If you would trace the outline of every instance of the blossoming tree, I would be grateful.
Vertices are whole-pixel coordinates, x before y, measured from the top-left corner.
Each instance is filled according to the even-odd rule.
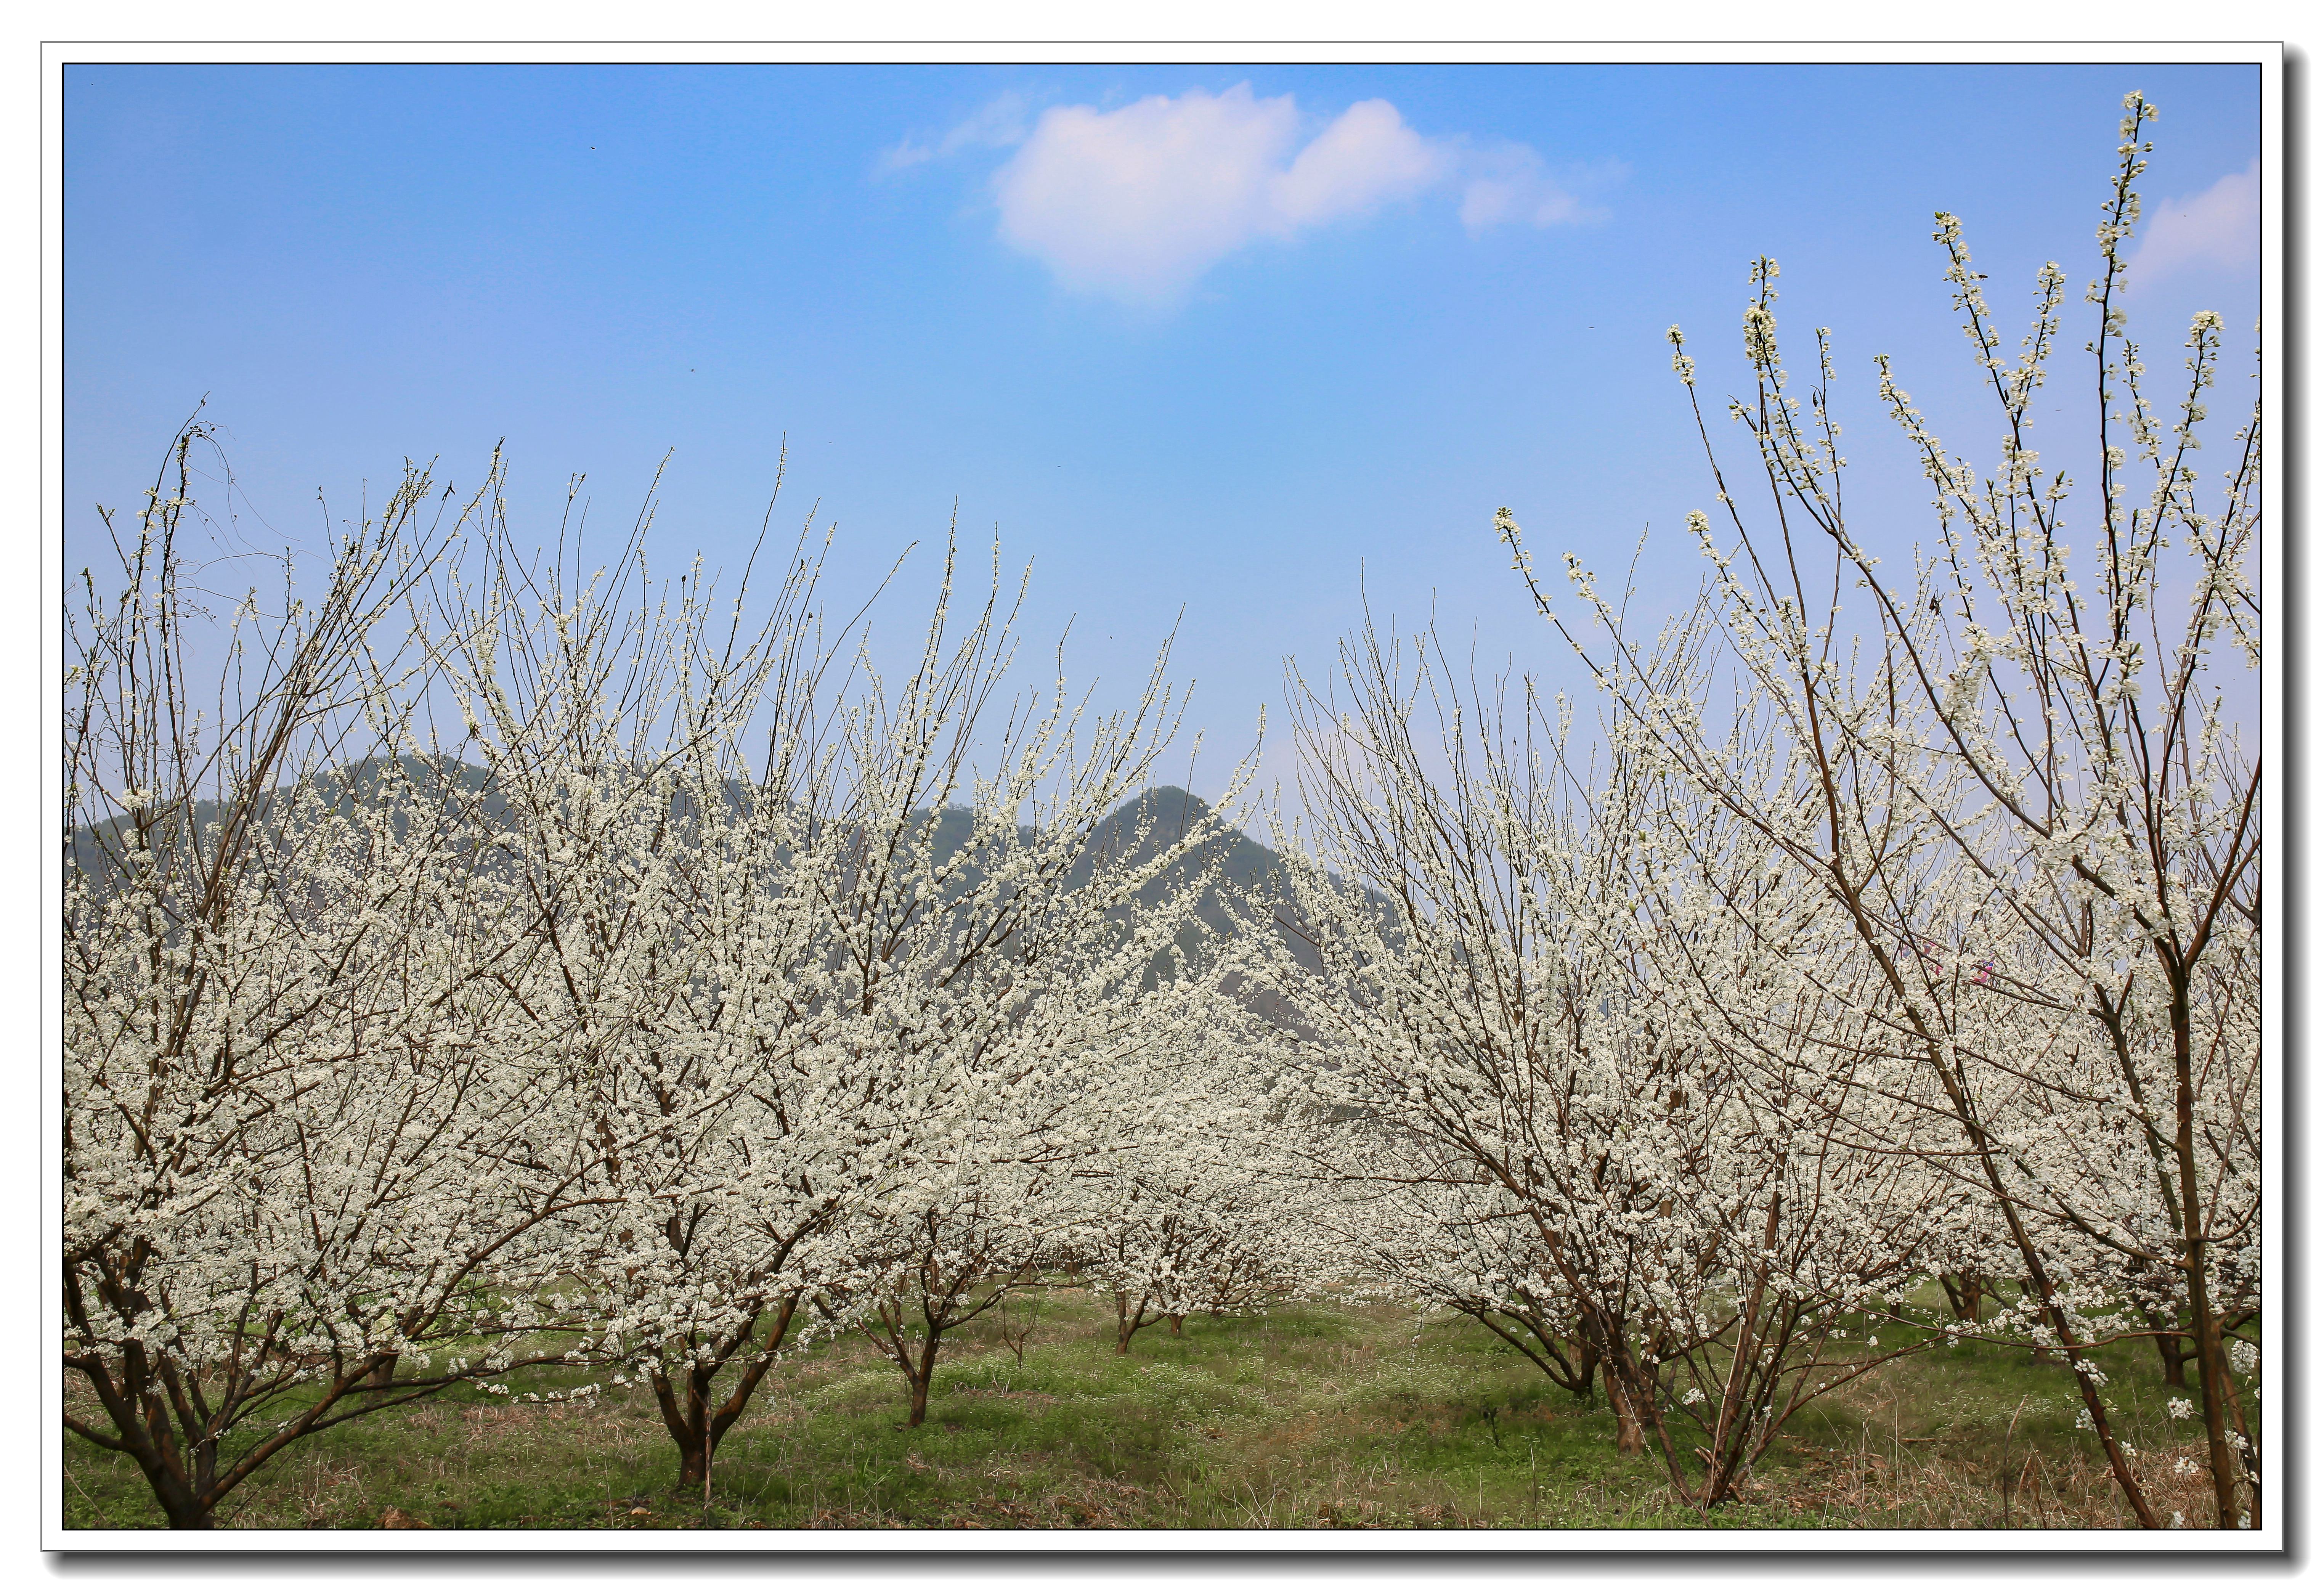
[[[119,539],[120,587],[89,576],[69,641],[64,973],[64,1359],[91,1404],[66,1406],[68,1429],[136,1461],[171,1527],[208,1528],[231,1491],[303,1437],[528,1359],[524,1335],[563,1320],[530,1286],[549,1271],[595,1153],[539,1105],[557,1093],[559,1034],[517,1019],[531,971],[524,907],[489,861],[493,826],[474,783],[432,752],[420,728],[434,661],[422,596],[453,530],[426,475],[410,473],[375,520],[348,529],[305,585],[283,560],[280,593],[250,592],[221,628],[199,606],[219,545],[203,537],[189,459],[206,434],[189,427],[133,534]]]
[[[892,1071],[910,1105],[891,1174],[840,1240],[850,1273],[822,1302],[835,1317],[858,1321],[906,1377],[911,1424],[921,1422],[944,1335],[991,1309],[1069,1248],[1074,1167],[1089,1133],[1083,1092],[1115,1052],[1138,1045],[1143,1023],[1172,1000],[1176,953],[1212,879],[1200,862],[1222,827],[1208,810],[1166,833],[1150,810],[1125,832],[1107,820],[1146,784],[1179,721],[1163,649],[1137,707],[1098,715],[1068,696],[1062,677],[1046,696],[1019,704],[982,750],[993,773],[976,775],[980,731],[1014,657],[1013,618],[996,579],[977,618],[955,640],[946,631],[953,574],[951,562],[917,668],[890,697],[874,672],[843,721],[853,803],[843,822],[844,862],[824,888],[838,1025],[830,1042]]]
[[[890,1100],[860,1072],[837,1067],[816,1018],[829,1004],[828,953],[805,881],[822,865],[831,757],[818,752],[817,691],[829,651],[813,617],[820,568],[803,535],[756,622],[744,626],[756,553],[731,597],[717,596],[698,561],[672,583],[651,578],[641,522],[607,564],[592,566],[569,526],[551,553],[528,557],[494,504],[480,584],[464,587],[448,633],[457,665],[449,680],[501,822],[500,869],[524,903],[539,971],[525,997],[524,1021],[565,1037],[562,1088],[541,1104],[594,1151],[586,1205],[569,1218],[568,1278],[588,1307],[578,1355],[647,1383],[678,1451],[680,1486],[703,1483],[720,1440],[746,1410],[816,1276],[815,1243],[844,1202],[876,1176]]]
[[[1763,837],[1730,822],[1619,733],[1599,776],[1565,761],[1571,724],[1526,689],[1517,708],[1460,680],[1430,633],[1410,651],[1370,631],[1344,650],[1338,699],[1309,693],[1298,713],[1308,850],[1290,868],[1294,916],[1319,966],[1278,952],[1257,969],[1295,1017],[1313,1091],[1338,1133],[1318,1142],[1319,1172],[1384,1210],[1388,1232],[1429,1219],[1448,1226],[1390,1273],[1499,1330],[1570,1389],[1602,1377],[1626,1450],[1654,1441],[1678,1490],[1706,1509],[1725,1501],[1791,1413],[1865,1367],[1827,1359],[1822,1346],[1846,1312],[1894,1309],[1933,1220],[1913,1170],[1866,1148],[1859,1131],[1886,1110],[1861,1069],[1829,1065],[1845,989],[1863,974],[1851,944],[1803,933],[1800,891]],[[1652,671],[1664,694],[1696,688],[1694,650],[1683,628]]]
[[[1222,986],[1236,983],[1230,959],[1181,982],[1169,1007],[1148,1017],[1108,1075],[1092,1079],[1080,1096],[1086,1143],[1074,1168],[1072,1248],[1086,1285],[1116,1306],[1116,1352],[1127,1353],[1137,1332],[1160,1321],[1178,1336],[1185,1316],[1197,1311],[1217,1316],[1259,1308],[1316,1287],[1331,1256],[1316,1220],[1321,1200],[1293,1146],[1314,1130],[1302,1100],[1281,1088],[1279,1049],[1272,1027]]]
[[[1736,822],[1766,836],[1821,897],[1828,929],[1853,938],[1876,975],[1851,1001],[1878,1050],[1914,1066],[1922,1118],[1895,1145],[1983,1207],[1988,1266],[2022,1283],[1992,1320],[2061,1355],[2123,1496],[2143,1525],[2161,1524],[2115,1422],[2091,1347],[2124,1336],[2192,1344],[2218,1525],[2256,1520],[2256,1450],[2229,1352],[2258,1306],[2260,761],[2244,744],[2240,710],[2259,658],[2260,599],[2249,566],[2260,527],[2260,420],[2255,407],[2210,491],[2194,466],[2221,352],[2218,318],[2196,317],[2176,401],[2158,410],[2120,299],[2153,107],[2129,95],[2089,300],[2095,413],[2081,443],[2098,481],[2077,548],[2068,545],[2074,482],[2034,450],[2033,404],[2059,352],[2066,277],[2054,262],[2037,274],[2034,321],[2015,359],[2006,356],[1957,219],[1940,212],[1935,235],[2002,433],[1998,465],[1984,472],[1944,448],[1882,358],[1877,391],[1933,487],[1934,538],[1893,578],[1843,511],[1830,334],[1816,333],[1818,382],[1803,391],[1780,362],[1773,261],[1755,263],[1743,336],[1751,387],[1729,406],[1750,438],[1761,517],[1730,483],[1697,410],[1724,525],[1691,519],[1712,576],[1717,629],[1738,680],[1796,773],[1779,788],[1738,777],[1729,744],[1699,704],[1646,691],[1620,611],[1568,557],[1592,630],[1565,630],[1647,743]],[[1505,510],[1502,530],[1545,612],[1551,611]],[[1693,398],[1697,367],[1674,327],[1674,365]],[[1820,815],[1812,834],[1785,822],[1805,802]]]

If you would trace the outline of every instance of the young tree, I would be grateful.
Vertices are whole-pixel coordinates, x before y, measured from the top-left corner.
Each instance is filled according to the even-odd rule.
[[[1111,1295],[1117,1313],[1116,1352],[1126,1354],[1137,1332],[1160,1321],[1177,1337],[1188,1313],[1225,1314],[1260,1307],[1314,1287],[1324,1254],[1314,1223],[1315,1191],[1286,1146],[1311,1128],[1298,1101],[1281,1091],[1272,1028],[1220,986],[1233,976],[1215,974],[1182,980],[1168,1008],[1146,1017],[1138,1045],[1122,1053],[1109,1077],[1091,1079],[1079,1096],[1087,1147],[1077,1158],[1073,1184],[1073,1252],[1093,1293]]]
[[[643,515],[608,565],[593,567],[569,523],[551,554],[528,557],[511,537],[496,495],[486,518],[482,584],[459,590],[454,690],[503,823],[502,870],[525,904],[540,971],[527,996],[526,1021],[567,1036],[567,1111],[597,1154],[586,1185],[592,1203],[574,1220],[573,1275],[592,1305],[586,1354],[625,1367],[650,1386],[678,1456],[678,1486],[696,1487],[783,1345],[803,1293],[816,1283],[815,1242],[842,1206],[877,1176],[890,1100],[825,1044],[830,955],[809,884],[828,863],[831,756],[822,749],[818,689],[827,652],[813,613],[821,566],[803,534],[755,625],[744,624],[758,549],[731,597],[719,597],[698,560],[674,582],[655,583],[647,566]]]
[[[1599,1353],[1580,1327],[1582,1314],[1520,1204],[1463,1162],[1430,1161],[1425,1147],[1403,1136],[1369,1137],[1364,1149],[1375,1174],[1366,1184],[1347,1179],[1321,1218],[1348,1270],[1395,1298],[1466,1316],[1483,1326],[1579,1401],[1591,1402],[1598,1384]],[[1642,1432],[1624,1405],[1619,1443],[1626,1453],[1640,1447]]]
[[[1820,812],[1812,837],[1790,828],[1692,704],[1646,691],[1621,616],[1568,557],[1596,635],[1565,631],[1645,737],[1718,806],[1776,844],[1877,973],[1857,1008],[1917,1071],[1924,1119],[1896,1142],[1939,1177],[1977,1192],[2023,1292],[1999,1318],[2063,1356],[2122,1494],[2142,1525],[2161,1524],[2116,1432],[2093,1346],[2153,1332],[2152,1312],[2194,1346],[2219,1525],[2257,1520],[2256,1441],[2243,1417],[2228,1345],[2258,1303],[2260,762],[2242,746],[2237,709],[2259,656],[2259,596],[2246,565],[2259,528],[2260,423],[2255,407],[2211,498],[2193,462],[2220,355],[2218,318],[2195,318],[2181,394],[2168,416],[2154,410],[2120,298],[2153,107],[2128,96],[2090,301],[2094,411],[2082,441],[2098,480],[2080,550],[2068,548],[2072,481],[2035,452],[2033,403],[2058,349],[2066,276],[2053,262],[2038,273],[2034,323],[2014,363],[2005,355],[1956,218],[1936,218],[1958,310],[1999,412],[2001,460],[1987,473],[1947,452],[1880,359],[1879,395],[1934,486],[1935,539],[1901,584],[1887,574],[1843,512],[1830,336],[1818,331],[1818,383],[1801,396],[1776,349],[1774,262],[1756,262],[1743,333],[1752,389],[1729,407],[1751,437],[1766,519],[1754,517],[1721,470],[1696,403],[1727,530],[1691,520],[1715,581],[1719,627],[1741,678],[1800,774],[1781,797]],[[1500,526],[1545,613],[1550,611],[1505,510]],[[1675,367],[1695,400],[1695,367],[1674,327]]]
[[[528,1286],[555,1270],[559,1216],[572,1209],[592,1156],[541,1103],[556,1096],[558,1034],[515,1020],[530,971],[522,913],[487,861],[492,828],[472,782],[429,755],[415,729],[433,666],[421,594],[453,529],[425,473],[410,472],[379,516],[336,539],[318,577],[302,582],[284,557],[272,613],[254,584],[220,629],[199,605],[225,548],[202,538],[191,462],[207,432],[189,426],[131,535],[116,535],[120,587],[84,576],[85,609],[69,626],[64,981],[64,1358],[102,1414],[65,1413],[69,1431],[135,1460],[172,1528],[212,1527],[221,1501],[287,1447],[321,1430],[525,1361],[524,1336],[561,1321]]]
[[[1564,1344],[1604,1380],[1626,1450],[1654,1440],[1679,1491],[1705,1509],[1725,1501],[1789,1414],[1863,1367],[1827,1361],[1821,1346],[1842,1314],[1886,1303],[1914,1268],[1932,1215],[1910,1172],[1863,1148],[1858,1131],[1884,1110],[1860,1066],[1832,1067],[1834,992],[1861,976],[1851,944],[1803,934],[1799,894],[1762,838],[1722,815],[1617,732],[1609,772],[1594,778],[1563,760],[1571,726],[1526,690],[1522,705],[1445,685],[1459,677],[1425,633],[1406,665],[1399,644],[1370,631],[1343,650],[1345,705],[1308,694],[1297,714],[1310,858],[1290,868],[1296,921],[1321,963],[1314,972],[1279,952],[1260,973],[1299,1020],[1318,1102],[1344,1128],[1318,1152],[1328,1175],[1404,1220],[1426,1212],[1455,1225],[1396,1270],[1413,1275],[1430,1254],[1485,1263],[1422,1291],[1532,1340],[1520,1345],[1567,1387],[1586,1386]],[[1656,691],[1677,695],[1696,688],[1693,639],[1683,628],[1652,667]]]
[[[1135,708],[1093,715],[1058,683],[1047,696],[1020,700],[996,726],[987,712],[1013,667],[1015,608],[1003,606],[998,564],[982,611],[957,636],[951,631],[954,562],[948,548],[943,585],[915,668],[892,694],[866,658],[860,688],[837,722],[849,799],[836,819],[833,861],[813,886],[829,951],[831,1027],[825,1041],[887,1079],[897,1107],[886,1181],[836,1237],[832,1286],[818,1303],[837,1320],[859,1321],[905,1374],[918,1424],[944,1337],[1033,1279],[1061,1246],[1071,1209],[1063,1196],[1080,1143],[1075,1092],[1112,1049],[1134,1044],[1146,1016],[1167,999],[1169,962],[1212,879],[1197,861],[1214,851],[1222,823],[1207,810],[1167,831],[1150,807],[1127,826],[1109,821],[1141,788],[1178,728],[1177,694],[1165,684],[1166,647]]]

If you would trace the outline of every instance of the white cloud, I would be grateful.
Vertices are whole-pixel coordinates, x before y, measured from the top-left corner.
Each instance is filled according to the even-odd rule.
[[[1287,170],[1269,181],[1273,209],[1286,229],[1368,212],[1390,200],[1409,198],[1437,183],[1446,174],[1452,160],[1446,145],[1424,140],[1406,124],[1389,101],[1374,99],[1355,104],[1297,153]]]
[[[1305,229],[1365,215],[1440,187],[1466,182],[1461,217],[1474,232],[1507,220],[1545,226],[1578,217],[1574,200],[1548,178],[1538,155],[1519,144],[1478,152],[1461,138],[1423,138],[1386,99],[1359,102],[1305,141],[1294,97],[1256,98],[1246,83],[1215,96],[1196,88],[1176,97],[1152,97],[1110,112],[1081,105],[1048,109],[993,180],[1002,239],[1045,262],[1067,287],[1143,303],[1170,302],[1218,262],[1261,239],[1289,240]]]
[[[1474,155],[1471,162],[1473,174],[1464,182],[1459,218],[1472,234],[1507,221],[1524,220],[1540,227],[1581,218],[1582,209],[1579,198],[1548,177],[1540,155],[1525,145],[1510,144]]]
[[[890,173],[936,159],[949,159],[970,148],[1005,148],[1021,142],[1026,135],[1025,116],[1027,106],[1022,96],[1011,90],[1001,95],[931,143],[917,142],[908,135],[881,157],[880,170]]]
[[[2157,202],[2146,207],[2144,238],[2129,263],[2126,286],[2137,292],[2186,269],[2240,269],[2256,263],[2259,240],[2259,201],[2258,162],[2255,158],[2243,172],[2228,174],[2198,195]]]

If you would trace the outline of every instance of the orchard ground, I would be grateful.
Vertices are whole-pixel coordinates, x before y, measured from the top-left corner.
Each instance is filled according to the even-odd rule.
[[[1656,1457],[1618,1455],[1605,1406],[1582,1407],[1475,1323],[1374,1303],[1314,1303],[1244,1318],[1188,1318],[1182,1339],[1153,1325],[1117,1356],[1111,1303],[1065,1286],[1040,1293],[1020,1363],[991,1313],[946,1343],[925,1426],[907,1429],[904,1379],[859,1334],[816,1344],[785,1358],[718,1452],[710,1496],[675,1494],[676,1454],[647,1389],[613,1387],[602,1371],[509,1379],[513,1399],[460,1391],[309,1439],[224,1502],[224,1528],[607,1528],[1483,1527],[2036,1528],[2131,1526],[2093,1441],[2076,1430],[2073,1380],[2024,1349],[1969,1343],[1900,1358],[1801,1413],[1758,1466],[1741,1503],[1702,1516],[1676,1501]],[[2141,1341],[2098,1352],[2139,1468],[2162,1511],[2207,1522],[2200,1423],[2172,1420],[2153,1348]],[[162,1520],[132,1461],[65,1436],[66,1526],[161,1528]],[[572,1405],[533,1404],[522,1395],[595,1382],[604,1395]]]

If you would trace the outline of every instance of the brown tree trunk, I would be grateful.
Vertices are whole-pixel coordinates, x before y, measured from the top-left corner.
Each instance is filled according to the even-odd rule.
[[[171,1530],[213,1530],[217,1498],[215,1442],[197,1441],[189,1454],[180,1449],[169,1408],[159,1390],[149,1385],[143,1393],[141,1420],[121,1421],[122,1411],[114,1412],[115,1429],[131,1441],[131,1453],[146,1478]],[[125,1411],[135,1412],[138,1402],[120,1401]],[[142,1365],[129,1369],[142,1372]]]
[[[1587,1406],[1590,1402],[1596,1379],[1600,1358],[1597,1346],[1585,1339],[1581,1340],[1577,1356],[1575,1382],[1572,1393]]]
[[[119,1438],[119,1448],[138,1465],[171,1530],[211,1530],[222,1499],[271,1455],[306,1434],[308,1423],[372,1377],[373,1367],[362,1366],[325,1386],[310,1410],[282,1424],[220,1477],[217,1431],[238,1406],[241,1395],[230,1388],[219,1391],[217,1408],[204,1410],[199,1389],[188,1390],[170,1367],[156,1373],[142,1349],[133,1344],[124,1356],[116,1380],[98,1363],[81,1365]],[[183,1444],[180,1415],[202,1422],[190,1444]],[[95,1434],[68,1419],[68,1424],[95,1440]]]
[[[698,1488],[706,1476],[721,1439],[744,1411],[779,1349],[796,1314],[798,1299],[795,1294],[775,1308],[775,1321],[765,1338],[753,1345],[747,1329],[739,1345],[713,1346],[714,1364],[691,1367],[681,1388],[659,1370],[650,1377],[666,1427],[679,1452],[678,1487]],[[712,1386],[719,1372],[735,1360],[738,1352],[748,1352],[735,1386],[724,1404],[714,1410],[711,1404]]]
[[[2177,1165],[2184,1275],[2207,1439],[2218,1526],[2229,1530],[2238,1526],[2237,1488],[2244,1477],[2241,1459],[2228,1440],[2229,1376],[2221,1321],[2210,1301],[2206,1273],[2208,1239],[2202,1219],[2200,1175],[2194,1146],[2194,1084],[2192,1075],[2192,1022],[2184,979],[2172,957],[2164,957],[2166,971],[2172,975],[2170,1010],[2174,1051],[2175,1091],[2174,1152]],[[2255,1489],[2250,1524],[2258,1525]]]
[[[2194,1357],[2184,1336],[2176,1332],[2165,1331],[2157,1333],[2155,1340],[2163,1367],[2163,1377],[2167,1386],[2187,1388],[2186,1362]]]
[[[1140,1297],[1133,1309],[1125,1292],[1117,1292],[1115,1295],[1117,1312],[1117,1354],[1127,1354],[1133,1338],[1142,1328],[1157,1321],[1169,1321],[1174,1337],[1180,1334],[1184,1315],[1147,1317],[1145,1313],[1151,1301],[1150,1295]]]
[[[910,1404],[906,1427],[916,1427],[925,1423],[934,1366],[937,1358],[939,1344],[939,1331],[932,1323],[916,1364],[907,1366],[907,1375],[910,1388]]]
[[[214,1441],[205,1440],[195,1446],[193,1479],[189,1507],[181,1523],[172,1523],[191,1530],[208,1530],[215,1527],[215,1513],[222,1494],[217,1475],[217,1446]]]
[[[1939,1280],[1956,1319],[1974,1324],[1981,1321],[1981,1303],[1986,1292],[1980,1275],[1967,1272],[1960,1274],[1941,1274]]]
[[[1618,1453],[1628,1456],[1641,1453],[1644,1448],[1644,1429],[1635,1411],[1631,1391],[1626,1386],[1626,1381],[1609,1361],[1604,1380],[1609,1404],[1616,1420]]]
[[[139,1459],[171,1530],[210,1530],[215,1528],[215,1500],[205,1497],[208,1490],[193,1487],[171,1467],[146,1466],[142,1456]]]
[[[709,1375],[700,1368],[690,1368],[681,1386],[658,1368],[649,1377],[665,1425],[679,1453],[678,1487],[698,1489],[706,1475],[710,1450],[707,1404]]]
[[[1935,1036],[1914,1017],[1913,1024],[1928,1050],[1928,1061],[1977,1156],[1982,1181],[1991,1193],[2025,1269],[2020,1304],[2028,1294],[2039,1303],[2039,1318],[2057,1338],[2061,1357],[2069,1367],[2117,1487],[2142,1528],[2159,1531],[2163,1524],[2114,1432],[2098,1380],[2082,1365],[2081,1348],[2074,1343],[2070,1322],[2050,1282],[2048,1269],[2001,1172],[1982,1119],[1977,1113],[1963,1079],[1955,1074]],[[1892,988],[1902,994],[1906,988],[1877,936],[1865,933],[1862,939],[1887,971]],[[1847,902],[1861,930],[1866,921],[1861,903],[1850,897]],[[2045,1353],[2038,1347],[2034,1351],[2038,1363]]]
[[[1168,1314],[1166,1319],[1168,1323],[1171,1334],[1175,1338],[1183,1336],[1183,1326],[1185,1319],[1185,1312]]]

